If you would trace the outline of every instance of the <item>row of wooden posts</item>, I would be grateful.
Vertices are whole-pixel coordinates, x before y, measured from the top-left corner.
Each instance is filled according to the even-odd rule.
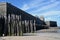
[[[35,26],[36,22],[35,20],[22,20],[22,19],[21,15],[17,16],[18,15],[8,15],[7,18],[6,22],[8,29],[8,36],[22,36],[24,32],[25,33],[34,33],[36,30],[36,24]]]

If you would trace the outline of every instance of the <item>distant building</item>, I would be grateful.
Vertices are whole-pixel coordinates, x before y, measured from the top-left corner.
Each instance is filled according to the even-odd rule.
[[[48,25],[50,27],[57,27],[57,22],[55,21],[47,21],[45,22],[47,26]]]

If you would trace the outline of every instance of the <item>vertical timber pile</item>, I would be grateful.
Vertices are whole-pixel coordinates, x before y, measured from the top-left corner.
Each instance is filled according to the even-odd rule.
[[[17,36],[19,36],[19,14],[17,17],[18,20],[17,21]]]
[[[27,34],[27,21],[25,19],[25,28]]]
[[[28,21],[28,34],[29,32],[29,19]]]
[[[11,24],[12,26],[11,30],[13,31],[11,32],[12,34],[10,35],[15,36],[13,35],[14,33],[14,25],[13,27],[14,22],[13,15],[11,15],[11,17],[12,24]]]
[[[19,33],[18,31],[20,37],[20,31],[21,21],[20,22],[21,18],[19,14],[19,16],[18,27]]]
[[[10,37],[11,35],[11,19],[12,21],[11,17],[11,13],[10,16]]]
[[[16,17],[16,32],[15,30],[16,33],[16,37],[17,35],[17,14]]]
[[[10,14],[9,14],[7,19],[8,19],[7,23],[8,21],[8,26],[7,24],[8,28],[8,34],[10,37]]]
[[[13,16],[12,14],[10,14],[7,17],[8,34],[9,36],[22,36],[24,31],[26,31],[26,33],[32,32],[31,33],[32,33],[36,31],[36,24],[35,24],[36,23],[36,20],[24,20],[23,22],[22,19],[21,15],[14,15],[14,17]],[[13,19],[13,18],[15,18]],[[25,28],[25,29],[24,29]]]
[[[33,33],[33,27],[32,20],[30,20],[30,23],[31,33]]]
[[[15,19],[14,30],[14,36],[16,36],[16,16],[15,14]]]
[[[23,30],[22,23],[22,18],[20,14],[20,33],[21,37],[23,34]]]
[[[36,21],[34,19],[34,32],[36,32],[36,23],[35,25]]]

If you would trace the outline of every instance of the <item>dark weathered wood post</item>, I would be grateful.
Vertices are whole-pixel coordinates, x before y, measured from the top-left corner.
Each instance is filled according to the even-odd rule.
[[[27,20],[25,20],[25,23],[26,33],[29,32],[29,21]]]
[[[11,20],[11,13],[10,16],[10,37],[11,35],[11,28],[12,20],[11,22],[12,18]]]
[[[10,37],[10,13],[8,16],[8,34]]]
[[[16,32],[15,30],[16,33],[16,37],[17,35],[17,14],[16,17]]]
[[[7,36],[6,31],[6,24],[7,18],[8,17],[4,16],[4,21],[5,19],[4,26],[4,36]],[[0,30],[1,32],[1,28]],[[8,25],[7,24],[7,26],[8,26]]]
[[[29,19],[29,34],[31,32],[30,21]]]
[[[36,21],[34,19],[34,32],[36,32]]]
[[[14,36],[16,36],[16,14],[15,16],[15,20],[14,23],[15,21],[14,26]]]
[[[20,14],[19,17],[19,37],[20,35],[20,28],[21,24],[20,19]]]
[[[27,28],[28,26],[27,30],[28,28],[28,34],[29,32],[29,19],[27,22]]]
[[[25,23],[23,19],[22,24],[22,28],[23,34],[25,30],[24,31],[25,27]]]
[[[17,14],[17,36],[19,36],[19,16]]]
[[[13,22],[13,13],[11,16],[11,34],[13,37],[13,29],[14,31]]]
[[[13,37],[14,35],[14,30],[15,24],[15,20],[13,18]]]
[[[22,36],[23,35],[23,31],[21,30],[23,30],[22,25],[22,18],[20,14],[20,35]]]
[[[11,16],[10,20],[10,24],[11,26],[10,25],[11,36],[13,36],[14,31],[13,20],[14,22],[13,18],[13,14],[11,14],[10,18]]]
[[[14,37],[15,35],[15,20],[14,22]]]
[[[32,20],[30,20],[30,23],[31,33],[33,33],[33,29]]]
[[[26,30],[25,27],[26,29],[25,24],[25,19],[24,21],[24,31],[23,31],[25,34]]]
[[[6,36],[5,33],[6,35],[5,31],[6,27],[5,29],[5,18],[7,17],[2,16],[2,21],[0,20],[2,23],[2,28],[0,28],[0,33],[2,31],[2,36]],[[7,27],[8,27],[8,26],[7,25]],[[1,30],[1,29],[2,29],[3,30]]]
[[[27,34],[27,23],[25,19],[25,28]]]

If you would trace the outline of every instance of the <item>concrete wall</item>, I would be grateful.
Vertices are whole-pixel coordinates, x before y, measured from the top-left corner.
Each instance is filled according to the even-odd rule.
[[[4,15],[5,17],[6,14],[6,10],[7,12],[6,7],[6,3],[0,3],[0,15]]]

